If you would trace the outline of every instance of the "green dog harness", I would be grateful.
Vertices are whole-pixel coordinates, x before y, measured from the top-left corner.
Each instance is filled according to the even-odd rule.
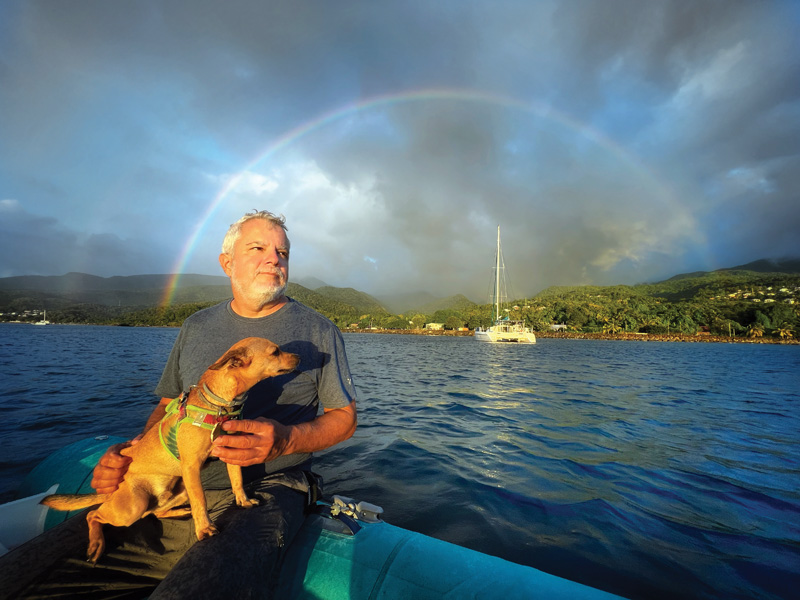
[[[159,437],[162,445],[173,458],[180,461],[177,439],[179,427],[187,422],[191,422],[191,424],[211,431],[211,437],[212,441],[221,434],[221,424],[228,420],[241,418],[241,402],[237,403],[240,398],[235,399],[231,406],[239,406],[238,410],[224,413],[222,405],[215,409],[210,409],[187,404],[189,392],[185,392],[180,396],[172,400],[166,407],[166,413],[159,424]],[[164,432],[165,419],[177,413],[180,417]],[[211,392],[204,384],[204,391],[216,399],[223,400]],[[200,391],[202,399],[207,400],[206,396]]]

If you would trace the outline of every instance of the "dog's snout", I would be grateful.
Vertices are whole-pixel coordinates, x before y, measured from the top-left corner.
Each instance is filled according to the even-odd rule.
[[[295,368],[299,364],[300,360],[299,355],[291,353],[283,353],[285,357],[287,364],[291,364],[291,368]]]

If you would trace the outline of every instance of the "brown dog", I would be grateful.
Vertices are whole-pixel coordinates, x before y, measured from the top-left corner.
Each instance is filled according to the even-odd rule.
[[[160,518],[192,515],[198,540],[215,535],[218,531],[209,518],[200,472],[210,454],[213,439],[218,434],[221,422],[232,417],[240,406],[237,402],[251,387],[263,379],[292,372],[300,362],[297,355],[284,352],[269,340],[251,337],[236,343],[202,375],[198,384],[180,399],[172,403],[160,423],[148,430],[137,444],[122,450],[122,454],[133,459],[119,488],[110,494],[49,495],[40,502],[56,510],[75,510],[102,505],[87,514],[89,533],[88,560],[95,563],[106,547],[101,525],[129,526],[139,519],[151,513]],[[248,499],[244,491],[240,466],[226,465],[237,505],[248,508],[257,504],[257,500]]]

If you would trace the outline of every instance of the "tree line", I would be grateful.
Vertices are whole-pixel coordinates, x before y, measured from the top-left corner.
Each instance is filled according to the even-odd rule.
[[[615,334],[622,333],[677,334],[691,335],[701,332],[724,336],[773,336],[787,339],[795,336],[800,326],[800,275],[740,273],[715,273],[652,284],[633,286],[608,286],[552,287],[532,298],[515,300],[502,309],[510,319],[523,321],[536,331],[548,331],[554,323],[574,332]],[[425,313],[414,311],[393,315],[381,307],[357,308],[298,287],[292,290],[296,299],[321,312],[343,330],[354,328],[399,330],[420,329],[429,323],[442,323],[445,329],[473,329],[491,325],[492,308],[491,304],[462,306]],[[130,326],[180,326],[187,316],[216,302],[197,302],[132,310],[127,308],[84,304],[48,311],[48,319],[54,322]]]

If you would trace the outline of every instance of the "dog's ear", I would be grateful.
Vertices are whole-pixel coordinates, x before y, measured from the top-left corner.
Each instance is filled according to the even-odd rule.
[[[239,347],[228,351],[215,363],[208,368],[211,370],[219,370],[226,367],[233,368],[244,367],[249,366],[252,361],[252,358],[246,347]]]

